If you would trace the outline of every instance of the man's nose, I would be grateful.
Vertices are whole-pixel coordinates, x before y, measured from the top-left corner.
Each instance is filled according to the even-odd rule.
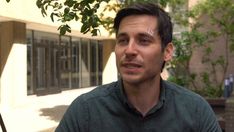
[[[125,50],[125,54],[128,56],[133,56],[137,54],[137,45],[135,41],[133,40],[131,41],[129,41],[129,43],[126,48]]]

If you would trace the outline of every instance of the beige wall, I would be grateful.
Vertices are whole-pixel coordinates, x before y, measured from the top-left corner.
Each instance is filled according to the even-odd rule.
[[[13,20],[18,21],[25,22],[28,29],[37,29],[37,30],[53,32],[59,33],[57,30],[57,29],[61,23],[62,22],[57,22],[55,18],[55,22],[52,22],[50,18],[50,14],[48,12],[48,16],[44,17],[42,16],[41,11],[36,5],[36,0],[11,0],[8,4],[5,0],[1,0],[0,3],[1,6],[0,11],[0,21],[6,21]],[[72,34],[68,33],[68,34],[73,35],[78,35],[84,37],[92,37],[90,33],[85,34],[85,35],[79,32],[81,27],[81,23],[76,21],[71,21],[73,22],[69,22],[69,26],[70,25],[72,30]],[[101,32],[101,36],[98,37],[109,37],[109,32],[107,31],[102,27],[100,27]],[[108,16],[113,16],[115,15],[113,11],[111,14],[109,12]],[[101,6],[105,7],[103,6],[106,6],[102,4]]]
[[[193,51],[193,54],[190,63],[190,67],[191,71],[196,73],[199,74],[205,71],[210,70],[211,70],[212,67],[211,66],[206,64],[207,63],[202,63],[202,58],[205,54],[204,47],[200,48],[195,48],[197,49]],[[211,46],[212,50],[211,59],[216,59],[220,56],[226,57],[225,56],[227,55],[224,53],[228,52],[225,46],[225,36],[219,36],[221,37],[217,37],[212,41],[206,43],[206,44]],[[227,70],[227,75],[222,76],[223,72],[223,71],[221,67],[216,67],[216,72],[217,70],[216,76],[218,80],[217,81],[222,83],[223,76],[224,77],[228,77],[230,73],[234,74],[234,53],[229,53],[228,57],[229,59],[229,66]],[[217,31],[221,30],[220,29],[219,27],[216,27],[210,24],[210,22],[207,16],[203,15],[199,17],[198,21],[204,24],[202,28],[198,29],[200,30],[198,31],[205,32],[211,29]],[[195,5],[198,1],[204,1],[202,0],[189,0],[191,1],[190,5],[191,7]],[[211,75],[210,77],[212,77]]]
[[[16,22],[2,22],[1,25],[0,44],[1,72],[1,81],[0,85],[1,90],[0,101],[0,108],[7,108],[11,106],[21,103],[19,102],[23,102],[27,95],[27,84],[26,86],[27,80],[26,74],[27,64],[27,59],[26,55],[27,51],[26,40],[26,32],[25,25],[24,23]]]
[[[43,25],[55,27],[53,30],[56,31],[56,30],[60,23],[58,22],[53,22],[50,20],[49,13],[47,17],[43,17],[40,10],[36,5],[36,0],[12,0],[8,3],[4,1],[0,1],[1,8],[0,9],[0,18],[1,16],[3,21],[4,19],[9,20],[14,20],[18,21],[25,22],[28,27],[35,28],[33,27],[37,28],[37,26]],[[76,24],[77,28],[80,24]],[[52,29],[51,27],[50,30]],[[2,8],[3,7],[5,8]]]
[[[102,83],[105,84],[112,82],[117,80],[117,74],[118,74],[116,66],[115,55],[114,53],[115,41],[114,39],[109,39],[102,42],[104,43],[103,47],[103,70],[104,68],[103,73],[103,79]]]

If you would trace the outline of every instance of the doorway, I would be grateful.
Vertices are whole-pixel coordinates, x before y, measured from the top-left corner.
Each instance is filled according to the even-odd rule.
[[[36,45],[33,47],[34,53],[34,61],[33,65],[34,77],[33,82],[34,80],[34,91],[35,91],[37,95],[42,95],[46,94],[62,92],[59,86],[59,48],[58,44],[57,46],[55,41],[44,40],[42,39],[39,43],[35,41],[34,44]]]

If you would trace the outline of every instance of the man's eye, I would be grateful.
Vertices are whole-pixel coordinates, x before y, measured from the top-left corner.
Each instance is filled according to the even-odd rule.
[[[139,39],[139,44],[143,45],[147,45],[151,43],[152,42],[148,39],[142,38],[144,39]]]
[[[127,44],[128,44],[128,40],[126,39],[119,39],[118,38],[117,43],[122,45]]]

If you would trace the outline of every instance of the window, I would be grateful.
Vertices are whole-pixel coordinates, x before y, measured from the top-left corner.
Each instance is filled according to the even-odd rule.
[[[71,89],[85,87],[100,85],[102,82],[102,48],[99,41],[95,40],[88,39],[75,37],[71,36],[60,36],[56,34],[31,30],[27,30],[27,42],[28,46],[27,59],[28,73],[27,71],[28,79],[28,94],[34,94],[43,93],[47,94],[49,93],[53,93],[53,91],[59,91],[62,89]]]

